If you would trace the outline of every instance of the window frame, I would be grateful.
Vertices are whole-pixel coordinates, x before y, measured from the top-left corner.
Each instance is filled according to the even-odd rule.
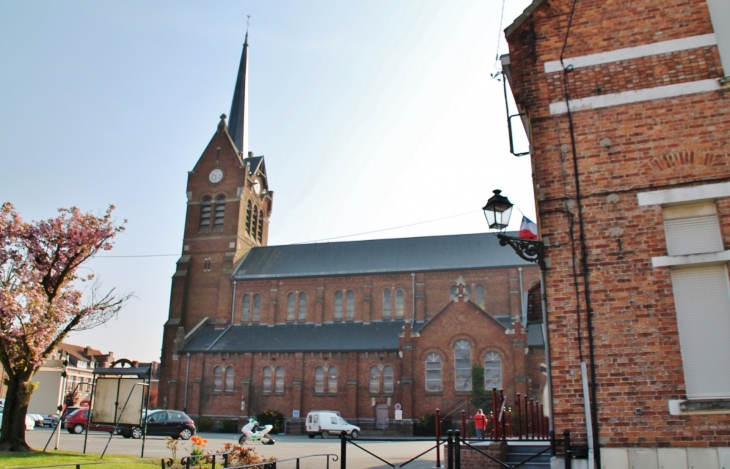
[[[345,312],[346,314],[345,319],[348,321],[353,321],[355,316],[355,294],[353,290],[347,290],[345,297],[346,301],[346,307]]]
[[[390,365],[383,366],[382,376],[383,376],[382,382],[383,381],[382,389],[383,387],[383,394],[390,395],[394,394],[395,386],[395,372],[394,367]]]
[[[234,391],[235,381],[235,371],[232,365],[225,368],[224,379],[225,377],[224,386],[224,393],[231,393]]]
[[[392,319],[392,293],[390,288],[383,289],[382,306],[382,320],[388,320]]]
[[[259,294],[254,294],[253,298],[252,319],[253,322],[258,322],[260,321],[261,313],[261,295]]]
[[[263,368],[263,372],[262,373],[263,377],[262,382],[262,394],[272,394],[272,383],[273,367],[268,366]]]
[[[380,369],[376,366],[371,366],[369,370],[369,394],[380,394],[381,386],[381,373]]]
[[[307,316],[307,296],[306,292],[300,292],[298,296],[297,311],[297,320],[301,322],[306,322]]]
[[[338,368],[335,366],[330,366],[327,371],[327,394],[336,394],[338,390]]]
[[[315,367],[314,378],[314,392],[317,394],[323,394],[325,390],[325,371],[323,366]]]
[[[279,366],[275,368],[274,377],[275,377],[274,390],[274,394],[284,394],[285,384],[284,380],[285,374],[284,368]]]
[[[443,361],[441,356],[439,353],[433,352],[428,354],[424,362],[425,374],[424,386],[427,393],[439,393],[443,392]],[[429,363],[434,364],[438,364],[438,370],[434,366],[429,370]],[[428,376],[433,375],[434,371],[438,373],[438,378],[431,378]],[[429,388],[429,382],[436,383],[439,385]]]
[[[471,392],[473,388],[471,373],[472,348],[470,342],[465,339],[461,339],[456,341],[453,348],[454,358],[454,390],[457,392]],[[456,351],[462,351],[464,350],[468,350],[468,357],[466,356],[459,357],[458,355],[464,353]],[[459,385],[459,380],[463,380],[463,384]],[[459,366],[464,364],[468,362],[468,366]]]
[[[251,294],[244,294],[242,299],[241,322],[246,323],[250,321],[251,315]]]
[[[343,315],[344,295],[341,289],[334,292],[334,312],[333,321],[340,321],[343,319]]]
[[[404,319],[404,314],[405,294],[403,289],[397,289],[395,293],[395,298],[394,319]]]
[[[223,368],[220,366],[215,366],[213,372],[213,392],[218,393],[222,392],[223,380],[222,382],[223,374]]]
[[[484,384],[485,390],[490,390],[494,388],[498,390],[503,389],[503,361],[501,355],[497,352],[491,351],[486,353],[484,359],[483,363],[484,367]],[[492,363],[498,363],[498,378],[499,376],[498,386],[492,385],[489,382],[488,369],[496,370],[497,368],[493,366],[487,366]],[[495,356],[497,360],[494,360]]]

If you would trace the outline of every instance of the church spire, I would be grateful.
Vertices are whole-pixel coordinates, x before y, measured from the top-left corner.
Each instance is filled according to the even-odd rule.
[[[248,148],[248,108],[247,89],[248,85],[247,68],[248,36],[248,26],[246,34],[233,97],[228,125],[228,131],[239,152],[246,158]]]

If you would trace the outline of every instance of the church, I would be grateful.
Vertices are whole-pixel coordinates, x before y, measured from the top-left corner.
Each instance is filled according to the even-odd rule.
[[[267,245],[274,195],[266,171],[265,158],[247,150],[248,37],[246,33],[230,114],[221,116],[212,138],[188,176],[186,218],[181,253],[172,281],[169,315],[164,327],[158,405],[185,411],[197,420],[204,416],[217,421],[237,419],[272,409],[284,415],[289,433],[298,431],[309,410],[334,410],[365,431],[394,429],[403,434],[412,434],[413,421],[436,410],[457,410],[478,390],[497,388],[512,396],[519,394],[540,400],[544,383],[539,369],[545,358],[541,327],[527,328],[529,292],[539,281],[539,267],[518,257],[489,233],[274,246]]]

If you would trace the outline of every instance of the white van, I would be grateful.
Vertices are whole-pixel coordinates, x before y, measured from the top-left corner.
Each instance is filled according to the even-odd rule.
[[[337,411],[312,411],[308,413],[306,421],[306,430],[309,438],[313,438],[319,434],[323,438],[327,438],[331,435],[336,437],[340,435],[343,430],[346,431],[348,436],[355,440],[358,436],[361,429],[357,426],[350,424],[341,417]]]

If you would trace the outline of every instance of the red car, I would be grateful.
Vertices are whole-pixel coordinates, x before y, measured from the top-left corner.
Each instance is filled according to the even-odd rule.
[[[64,426],[68,431],[70,433],[80,434],[84,432],[88,423],[89,427],[89,431],[101,431],[111,433],[113,434],[114,426],[109,424],[99,424],[91,422],[90,419],[91,413],[88,408],[84,408],[77,409],[77,410],[67,416],[64,421]]]

